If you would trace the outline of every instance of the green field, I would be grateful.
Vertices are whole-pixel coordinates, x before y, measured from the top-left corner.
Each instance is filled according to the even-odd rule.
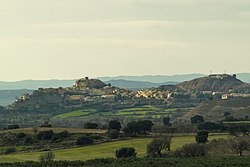
[[[233,121],[231,122],[222,122],[225,124],[250,124],[250,121]]]
[[[152,139],[153,138],[143,138],[141,139],[137,138],[139,139],[124,140],[105,143],[88,146],[84,147],[76,148],[61,150],[55,150],[54,152],[56,156],[56,160],[86,160],[99,158],[103,158],[114,157],[115,153],[115,149],[116,150],[122,147],[133,147],[136,149],[138,157],[142,157],[145,156],[147,143],[148,144]],[[43,152],[32,152],[28,153],[21,153],[17,154],[1,155],[0,158],[0,162],[21,162],[31,160],[33,161],[37,161],[39,157]],[[184,145],[185,144],[194,143],[195,141],[194,137],[192,136],[181,136],[179,137],[174,137],[173,139],[172,150],[174,150]],[[227,138],[227,135],[214,135],[209,137],[209,140],[221,138]]]
[[[58,115],[54,118],[59,118],[63,119],[63,118],[78,117],[83,116],[91,114],[91,112],[93,112],[96,110],[90,109],[88,110],[78,110],[63,114]]]
[[[82,117],[82,118],[89,117],[108,116],[116,117],[127,116],[132,116],[138,118],[143,118],[149,116],[151,116],[155,118],[159,118],[162,116],[170,115],[178,109],[176,108],[168,108],[164,109],[152,106],[141,106],[143,107],[128,108],[126,109],[116,110],[108,112],[97,112],[97,111],[93,109],[83,110],[78,110],[63,114],[58,115],[54,118],[65,119],[63,118]],[[179,110],[183,112],[187,112],[193,108],[183,108]]]

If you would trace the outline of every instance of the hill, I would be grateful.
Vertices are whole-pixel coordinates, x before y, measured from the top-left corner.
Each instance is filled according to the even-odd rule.
[[[225,92],[228,98],[232,98],[238,100],[238,104],[250,104],[244,99],[250,96],[249,92],[249,85],[244,83],[233,76],[223,74],[221,75],[211,75],[207,77],[198,78],[191,81],[184,82],[176,85],[164,85],[154,88],[145,89],[137,91],[131,91],[121,88],[112,86],[97,79],[84,78],[77,80],[73,86],[64,88],[63,87],[55,88],[40,88],[31,94],[25,94],[17,99],[13,104],[1,109],[0,116],[0,127],[4,127],[14,120],[24,127],[31,126],[35,124],[39,124],[47,117],[51,118],[58,125],[64,126],[66,123],[72,127],[80,127],[82,122],[93,120],[103,123],[109,119],[118,119],[122,120],[126,117],[126,120],[148,119],[160,122],[160,119],[166,115],[171,115],[173,120],[185,114],[205,101],[213,100],[217,102],[221,101],[222,96]],[[210,111],[209,106],[201,110],[204,111]],[[223,105],[222,111],[227,110],[227,106]],[[209,95],[201,91],[210,91]],[[212,91],[218,93],[212,94]],[[17,121],[17,113],[19,117]],[[69,120],[68,122],[63,119]]]
[[[182,89],[190,92],[199,91],[204,91],[223,92],[227,92],[230,90],[240,86],[244,85],[244,83],[235,77],[227,74],[218,74],[213,75],[210,75],[207,77],[198,78],[193,80],[184,82],[176,85]]]
[[[200,115],[204,116],[206,121],[220,121],[224,119],[225,118],[224,114],[225,112],[229,112],[231,115],[232,116],[236,118],[243,118],[248,115],[249,115],[250,103],[250,98],[230,98],[226,100],[219,100],[207,101],[202,103],[198,106],[183,116],[184,119],[188,119],[189,120],[192,116],[196,115]]]

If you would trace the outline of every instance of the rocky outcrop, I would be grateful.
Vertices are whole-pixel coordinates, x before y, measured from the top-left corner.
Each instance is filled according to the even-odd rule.
[[[80,89],[87,89],[85,88],[94,89],[100,89],[106,87],[107,85],[100,80],[96,79],[90,79],[87,77],[83,78],[82,78],[76,81],[75,86],[75,88]]]

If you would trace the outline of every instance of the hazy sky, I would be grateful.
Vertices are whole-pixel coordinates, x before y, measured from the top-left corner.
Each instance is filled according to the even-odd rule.
[[[211,70],[218,73],[226,72],[230,73],[243,72],[250,72],[250,0],[244,0],[0,0],[0,80],[47,79],[57,79],[80,78],[84,76],[94,77],[100,76],[135,75],[167,75],[189,73],[207,73]]]

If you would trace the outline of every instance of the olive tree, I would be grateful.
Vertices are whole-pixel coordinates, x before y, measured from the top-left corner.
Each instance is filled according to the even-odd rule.
[[[170,151],[170,149],[172,142],[172,136],[167,136],[160,138],[156,138],[151,141],[147,146],[147,154],[149,155],[162,157],[162,152],[163,150]]]
[[[50,152],[45,153],[40,156],[39,159],[41,162],[50,162],[54,160],[55,156],[55,154],[54,153],[50,151]]]
[[[249,137],[239,137],[235,138],[229,141],[229,146],[230,144],[231,148],[233,151],[241,156],[243,155],[243,151],[245,151],[250,150],[250,144]]]

